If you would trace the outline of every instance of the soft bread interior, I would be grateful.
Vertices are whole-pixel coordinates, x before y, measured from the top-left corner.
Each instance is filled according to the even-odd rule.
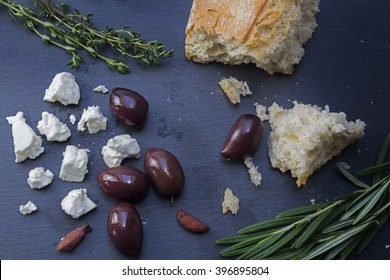
[[[303,45],[311,36],[316,26],[315,16],[318,11],[318,0],[246,0],[242,1],[230,0],[194,0],[186,31],[186,43],[185,50],[187,58],[202,63],[216,61],[228,64],[255,63],[257,67],[262,68],[271,74],[278,72],[289,74],[293,72],[294,64],[298,64],[304,54]],[[245,20],[249,22],[240,23]]]

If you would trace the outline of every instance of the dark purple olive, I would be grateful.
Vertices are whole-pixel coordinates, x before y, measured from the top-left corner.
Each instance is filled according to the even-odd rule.
[[[121,166],[116,166],[101,171],[98,173],[97,178],[99,184],[103,191],[112,196],[121,199],[132,201],[136,201],[141,199],[145,197],[148,191],[149,181],[147,175],[138,169],[133,167]]]
[[[183,170],[181,165],[178,160],[173,154],[166,150],[161,148],[151,148],[146,151],[144,161],[145,170],[147,174],[151,180],[155,188],[158,193],[164,196],[174,196],[179,195],[182,191],[184,187],[185,179]]]
[[[145,98],[136,92],[129,89],[123,88],[113,88],[110,98],[110,105],[113,113],[115,117],[123,121],[128,125],[132,126],[142,124],[146,117],[149,107],[148,103]]]
[[[226,138],[225,143],[221,151],[221,155],[227,158],[234,159],[241,158],[247,155],[251,155],[253,154],[261,139],[263,131],[261,120],[256,115],[252,114],[244,114],[239,117],[235,122],[231,128]]]
[[[108,231],[109,236],[115,247],[123,254],[133,259],[138,259],[140,255],[142,250],[143,236],[143,228],[140,216],[137,210],[134,206],[129,203],[121,202],[116,205],[110,210],[107,221]]]

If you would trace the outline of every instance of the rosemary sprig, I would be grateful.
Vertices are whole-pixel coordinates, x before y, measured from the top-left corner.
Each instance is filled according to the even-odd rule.
[[[18,19],[22,20],[26,29],[36,34],[47,44],[51,44],[64,50],[71,55],[71,59],[67,63],[71,68],[75,69],[79,68],[80,64],[83,60],[79,53],[81,49],[98,59],[105,61],[109,68],[123,74],[129,73],[130,69],[125,60],[128,57],[136,60],[142,63],[155,65],[160,63],[160,60],[173,56],[174,50],[165,50],[165,45],[155,40],[148,42],[141,38],[141,34],[130,30],[127,26],[121,29],[117,29],[107,26],[102,30],[98,30],[92,21],[93,14],[84,15],[76,9],[71,13],[68,4],[63,3],[58,5],[49,0],[35,0],[35,4],[39,11],[21,5],[9,0],[0,0],[0,4],[7,7],[11,16]],[[117,54],[117,57],[109,57],[103,54],[108,46],[113,52]]]
[[[346,259],[353,253],[358,254],[364,250],[390,216],[390,175],[382,176],[383,172],[390,166],[390,162],[384,162],[390,143],[390,132],[386,138],[381,148],[374,166],[365,169],[354,174],[350,173],[342,164],[337,164],[338,170],[359,189],[353,193],[341,196],[332,201],[316,205],[309,205],[288,210],[277,215],[274,219],[257,223],[239,230],[235,236],[218,239],[215,244],[230,245],[219,253],[224,257],[235,257],[239,259]],[[370,184],[365,183],[357,177],[370,174],[374,175]]]

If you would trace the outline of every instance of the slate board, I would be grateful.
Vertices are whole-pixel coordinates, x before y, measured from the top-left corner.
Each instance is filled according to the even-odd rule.
[[[298,206],[326,201],[355,189],[336,172],[336,162],[346,161],[355,171],[372,164],[382,142],[389,131],[390,85],[388,70],[390,66],[390,1],[321,1],[321,11],[317,17],[319,25],[306,47],[306,53],[293,75],[270,75],[252,65],[231,66],[215,63],[202,65],[187,61],[184,55],[184,32],[192,1],[95,1],[67,1],[84,13],[94,13],[94,23],[99,27],[109,25],[119,28],[126,25],[143,34],[144,38],[160,40],[175,51],[175,56],[156,67],[147,67],[130,61],[132,74],[121,75],[108,69],[104,63],[88,57],[77,72],[65,66],[69,58],[66,53],[52,46],[47,46],[38,38],[25,30],[21,22],[10,18],[4,8],[0,6],[0,79],[1,91],[0,116],[1,189],[0,204],[0,259],[126,259],[112,245],[107,235],[106,221],[109,210],[119,200],[106,196],[96,183],[96,174],[105,167],[100,153],[102,146],[113,136],[128,132],[139,141],[142,154],[150,147],[162,147],[174,153],[183,165],[186,177],[185,191],[172,204],[167,198],[159,197],[151,187],[147,197],[135,205],[145,220],[142,259],[219,259],[219,251],[225,248],[214,244],[215,239],[234,234],[237,230],[252,223],[274,217],[281,211]],[[274,102],[289,108],[292,100],[322,106],[329,105],[332,111],[345,111],[349,120],[362,119],[367,125],[365,137],[349,147],[310,178],[306,187],[298,189],[290,175],[271,168],[267,153],[268,123],[265,123],[264,136],[253,160],[263,175],[262,185],[257,188],[251,185],[244,164],[223,159],[219,153],[230,126],[241,113],[254,113],[253,103],[257,102],[269,106]],[[35,129],[43,111],[53,113],[70,126],[72,137],[65,143],[52,143],[43,138],[45,153],[33,160],[15,164],[11,129],[4,117],[14,115],[23,110],[28,123]],[[109,95],[93,92],[93,88],[101,84],[111,89],[118,86],[130,88],[140,93],[149,101],[150,109],[146,123],[141,129],[130,128],[114,119],[109,107]],[[55,74],[63,71],[73,73],[81,89],[81,100],[78,106],[65,107],[57,103],[47,103],[41,99]],[[62,182],[58,177],[63,152],[67,143],[90,149],[89,173],[83,183]],[[71,189],[87,188],[89,197],[99,205],[94,211],[76,220],[65,214],[60,207],[61,200]],[[67,121],[70,114],[75,114],[78,120],[84,107],[98,105],[108,119],[108,129],[95,135],[79,131]],[[244,98],[239,105],[233,107],[218,87],[219,79],[230,76],[247,81],[254,95]],[[93,230],[76,250],[70,253],[56,253],[56,245],[64,234],[86,223],[90,223]],[[390,242],[390,224],[387,222],[368,248],[358,259],[390,259],[390,249],[385,249]],[[201,235],[187,233],[177,224],[175,214],[180,207],[192,213],[211,226],[210,232]],[[56,176],[52,184],[44,190],[31,190],[26,182],[29,170],[38,166],[49,168]],[[222,214],[221,205],[224,191],[229,186],[240,199],[241,208],[238,215]],[[29,200],[37,204],[40,210],[29,216],[22,216],[18,211],[19,206]],[[138,160],[127,160],[123,164],[143,169],[143,157]]]

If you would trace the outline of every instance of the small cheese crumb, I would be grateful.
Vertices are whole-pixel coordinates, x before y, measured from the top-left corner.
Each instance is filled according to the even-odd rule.
[[[100,85],[96,87],[96,89],[95,87],[93,91],[101,93],[107,93],[108,91],[108,90],[104,85]]]
[[[81,182],[84,180],[84,176],[88,173],[87,167],[88,161],[88,155],[86,149],[80,149],[72,145],[68,145],[64,153],[63,154],[63,158],[59,176],[61,180],[65,181],[74,182]]]
[[[390,244],[386,244],[388,245],[385,245],[385,249],[390,249]]]
[[[269,115],[267,113],[267,108],[263,105],[256,103],[253,105],[255,106],[256,114],[261,120],[262,121],[270,120],[269,119]]]
[[[255,166],[253,162],[253,158],[250,156],[245,156],[244,159],[244,163],[248,170],[250,177],[251,181],[256,187],[260,185],[261,184],[262,176],[260,172],[258,170],[258,166]]]
[[[21,162],[28,158],[34,159],[44,152],[44,148],[42,146],[42,141],[41,137],[37,136],[32,128],[27,124],[22,112],[18,112],[15,116],[11,116],[6,118],[9,124],[12,125],[12,133],[14,145],[15,162]]]
[[[54,174],[49,170],[45,171],[43,167],[37,167],[29,171],[29,176],[27,180],[28,185],[33,189],[40,189],[49,185],[52,181],[54,177]]]
[[[19,210],[20,213],[24,215],[30,214],[38,209],[36,205],[30,201],[28,201],[27,204],[23,205],[20,205]]]
[[[220,86],[231,102],[231,103],[236,104],[240,102],[240,96],[244,96],[252,94],[246,81],[240,81],[235,78],[231,77],[229,78],[223,78],[219,83]]]
[[[79,189],[75,189],[69,192],[64,198],[61,203],[62,210],[66,213],[72,216],[72,218],[78,218],[83,215],[89,212],[98,206],[94,202],[88,198],[86,189],[81,188]]]
[[[239,198],[233,194],[230,188],[225,189],[224,198],[222,205],[222,210],[223,214],[227,213],[229,210],[232,214],[236,215],[237,214],[239,209],[240,209],[239,204]]]
[[[311,204],[313,204],[314,206],[315,202],[315,199],[313,198],[314,199],[310,199]]]
[[[112,138],[108,140],[107,145],[103,147],[101,152],[104,161],[108,167],[119,166],[124,158],[140,158],[140,147],[136,139],[127,134],[122,134],[124,135],[119,135]]]
[[[78,84],[76,82],[75,77],[71,74],[66,72],[62,72],[55,75],[48,89],[46,89],[45,94],[43,100],[49,102],[55,102],[57,101],[61,103],[66,106],[72,104],[77,105],[79,101],[80,97],[80,92]]]
[[[69,116],[69,120],[72,125],[74,125],[76,121],[76,118],[74,114],[72,114]]]
[[[78,124],[78,130],[80,131],[84,131],[85,129],[85,123],[87,127],[90,134],[92,134],[96,133],[101,130],[106,130],[107,122],[107,118],[103,116],[103,115],[100,110],[100,106],[89,106],[88,108],[83,110],[83,113],[81,118]]]
[[[71,133],[69,129],[66,124],[62,123],[56,116],[45,111],[46,112],[42,112],[42,118],[38,123],[37,127],[39,131],[42,135],[45,135],[48,141],[56,141],[61,142],[65,141],[70,137]]]

